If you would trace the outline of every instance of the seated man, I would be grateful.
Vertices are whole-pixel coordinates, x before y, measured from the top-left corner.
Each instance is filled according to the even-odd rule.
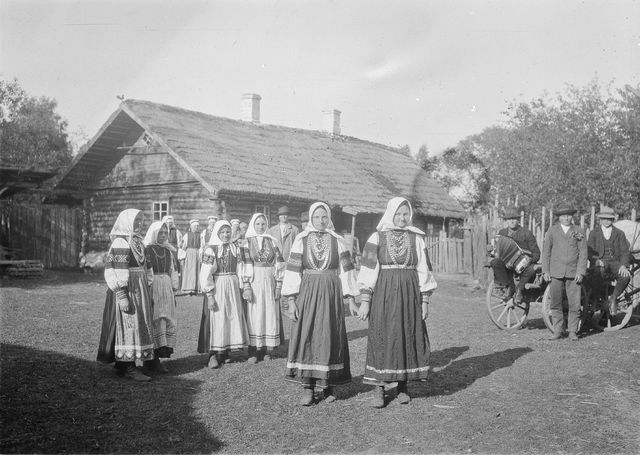
[[[623,231],[612,225],[615,218],[615,211],[605,206],[597,215],[601,226],[590,232],[588,239],[588,256],[590,264],[590,283],[595,297],[601,299],[605,298],[605,277],[608,276],[616,280],[616,285],[610,297],[608,306],[609,312],[614,316],[617,312],[617,298],[630,282],[630,273],[628,269],[630,262],[629,244]]]
[[[535,238],[531,231],[521,226],[519,221],[520,215],[515,207],[510,207],[505,210],[504,218],[507,222],[507,227],[499,231],[498,234],[512,238],[521,248],[531,252],[531,262],[524,270],[521,274],[520,279],[514,293],[513,271],[507,269],[503,261],[497,257],[493,259],[490,263],[493,270],[495,283],[499,290],[501,287],[507,301],[513,294],[515,303],[520,303],[522,300],[522,296],[526,283],[532,281],[536,274],[534,266],[540,258],[540,251]]]

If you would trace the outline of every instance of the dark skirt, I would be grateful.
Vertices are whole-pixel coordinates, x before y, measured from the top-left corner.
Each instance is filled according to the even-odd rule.
[[[429,369],[430,347],[426,326],[422,316],[418,274],[416,270],[398,269],[382,269],[380,273],[372,299],[369,319],[367,357],[363,383],[374,385],[381,385],[388,382],[419,380],[427,378]]]
[[[308,384],[311,379],[316,379],[319,387],[332,386],[351,382],[350,362],[347,336],[345,324],[342,290],[340,280],[335,270],[326,271],[304,271],[299,294],[296,302],[299,312],[298,322],[292,323],[289,345],[287,365],[285,376],[287,380]]]
[[[116,327],[116,310],[115,295],[111,289],[107,289],[105,304],[103,314],[101,333],[98,350],[97,360],[104,363],[111,363],[115,362],[115,349]]]

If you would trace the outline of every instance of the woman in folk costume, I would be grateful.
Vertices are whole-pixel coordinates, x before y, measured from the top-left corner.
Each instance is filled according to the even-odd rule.
[[[430,346],[425,321],[428,314],[429,297],[437,285],[431,271],[422,231],[412,225],[412,208],[408,200],[397,197],[390,200],[385,213],[376,228],[377,232],[371,235],[365,246],[358,279],[361,297],[361,303],[358,313],[361,319],[369,319],[367,357],[363,383],[377,386],[371,404],[375,407],[384,407],[384,385],[396,381],[399,402],[405,404],[411,400],[407,390],[407,381],[427,378],[429,368]]]
[[[343,297],[353,309],[357,287],[352,263],[342,238],[334,232],[330,209],[325,203],[316,202],[309,209],[310,221],[305,230],[296,236],[290,254],[283,283],[282,294],[288,298],[290,316],[293,322],[291,332],[286,370],[286,379],[302,383],[304,390],[299,404],[307,406],[315,402],[313,393],[316,386],[323,389],[326,402],[334,402],[333,386],[350,382],[351,378],[349,353],[343,306]]]
[[[154,359],[150,366],[161,373],[168,373],[166,366],[160,363],[160,358],[169,358],[174,351],[176,343],[176,321],[175,310],[176,304],[174,292],[179,286],[179,281],[173,265],[173,255],[167,243],[168,233],[168,228],[166,224],[156,220],[149,228],[144,240],[147,265],[153,276],[150,291],[153,304],[152,324],[154,344]]]
[[[143,215],[138,209],[127,209],[120,213],[110,233],[111,244],[105,264],[105,280],[108,286],[103,318],[102,330],[97,360],[107,363],[116,362],[116,368],[124,377],[138,381],[147,381],[151,379],[136,368],[135,360],[148,361],[154,359],[151,321],[151,300],[148,289],[149,278],[146,267],[144,247],[141,234]]]
[[[261,213],[255,213],[252,217],[245,237],[247,242],[243,277],[245,290],[248,285],[252,295],[246,307],[246,317],[249,336],[249,363],[256,363],[261,356],[265,360],[271,360],[274,348],[280,345],[280,317],[279,302],[285,265],[278,241],[266,232],[268,227],[266,216]]]
[[[200,267],[200,262],[199,253],[201,236],[198,230],[199,224],[198,220],[194,219],[190,221],[190,230],[183,236],[180,248],[185,252],[185,256],[182,269],[182,280],[181,289],[182,293],[193,295],[197,294],[199,290],[198,279]]]
[[[204,250],[208,244],[215,225],[216,221],[218,221],[218,217],[212,215],[207,217],[207,226],[203,230],[200,237],[200,247],[199,254],[200,260],[204,251]]]
[[[228,351],[242,349],[247,345],[248,335],[241,298],[239,277],[242,272],[242,253],[237,244],[231,241],[231,225],[225,220],[220,220],[216,222],[208,245],[203,254],[202,265],[200,272],[200,280],[204,294],[203,307],[198,343],[198,352],[210,354],[208,367],[217,369],[227,356]]]
[[[173,254],[174,258],[174,266],[179,276],[180,272],[180,263],[178,255],[179,245],[182,238],[182,232],[176,228],[173,216],[167,215],[162,218],[162,223],[167,225],[168,230],[168,234],[167,245],[171,250]]]

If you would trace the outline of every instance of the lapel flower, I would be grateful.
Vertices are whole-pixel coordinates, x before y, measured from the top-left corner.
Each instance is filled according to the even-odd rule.
[[[584,235],[582,232],[574,230],[571,230],[570,234],[569,232],[569,238],[575,239],[578,241],[580,241],[584,239]]]

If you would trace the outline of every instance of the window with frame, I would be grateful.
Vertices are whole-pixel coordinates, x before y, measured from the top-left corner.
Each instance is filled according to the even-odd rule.
[[[161,201],[157,202],[153,202],[153,220],[156,221],[161,221],[163,217],[168,215],[168,211],[169,203],[166,201]]]

